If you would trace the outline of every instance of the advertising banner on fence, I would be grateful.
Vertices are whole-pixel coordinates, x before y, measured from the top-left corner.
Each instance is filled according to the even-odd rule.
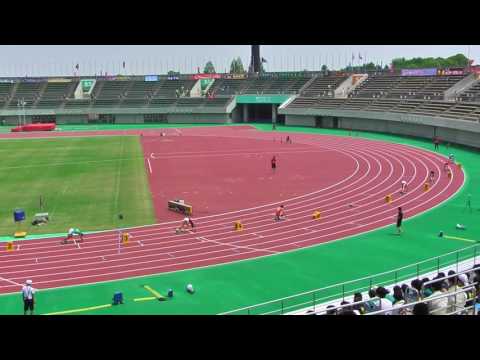
[[[471,70],[469,71],[476,74],[480,74],[480,66],[471,66],[469,70]]]
[[[31,83],[36,83],[48,81],[47,80],[46,78],[22,78],[23,83],[24,82]]]
[[[48,77],[47,82],[52,83],[64,83],[71,82],[71,79],[65,78],[49,78]]]
[[[221,78],[221,75],[219,74],[194,74],[193,77],[194,80],[205,79],[217,79]]]
[[[427,68],[425,69],[402,69],[401,72],[401,76],[435,76],[437,73],[437,68]]]
[[[438,69],[437,75],[448,76],[460,75],[464,75],[464,69],[462,68],[448,68],[444,69]]]
[[[235,74],[230,73],[226,74],[223,74],[223,78],[226,79],[244,79],[246,78],[246,74],[245,73],[241,74]]]
[[[147,82],[154,82],[159,81],[158,75],[147,75],[144,77],[144,81]]]
[[[0,83],[14,83],[14,80],[10,79],[0,79]]]
[[[104,75],[106,76],[101,76],[97,77],[98,80],[111,81],[113,81],[117,79],[117,77],[113,75]]]
[[[293,71],[291,72],[282,72],[268,73],[264,73],[259,75],[259,78],[270,79],[291,79],[308,77],[312,77],[314,75],[313,74],[306,71]]]
[[[169,80],[179,80],[180,78],[180,74],[181,73],[177,72],[170,71],[169,73],[168,71],[167,78]]]

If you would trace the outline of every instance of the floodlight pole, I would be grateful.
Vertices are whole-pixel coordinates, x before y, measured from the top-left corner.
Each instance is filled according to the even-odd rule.
[[[17,108],[18,122],[18,126],[21,126],[21,119],[20,104],[20,100],[18,100],[17,103]]]
[[[26,125],[26,112],[25,108],[26,102],[25,103],[24,98],[22,98],[22,105],[23,115],[24,125]]]

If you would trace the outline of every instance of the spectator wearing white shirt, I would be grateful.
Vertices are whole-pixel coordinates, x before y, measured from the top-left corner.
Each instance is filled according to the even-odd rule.
[[[30,311],[30,315],[33,315],[34,307],[34,299],[35,291],[36,291],[32,286],[32,280],[27,280],[25,285],[23,286],[22,291],[22,296],[24,304],[24,315],[26,315],[28,310]]]
[[[429,311],[431,315],[447,315],[448,297],[442,297],[444,298],[432,299],[429,304]],[[443,290],[443,280],[437,277],[436,279],[437,281],[431,284],[434,292],[429,298],[434,298],[445,294]]]
[[[456,294],[448,298],[448,303],[449,307],[448,309],[448,313],[452,313],[465,307],[467,300],[467,294],[463,291],[462,293]],[[448,279],[449,286],[448,291],[450,293],[454,293],[461,290],[462,286],[459,285],[458,277],[455,276]],[[447,274],[450,276],[456,273],[452,270]],[[461,314],[460,312],[456,314]]]
[[[380,310],[388,310],[393,308],[393,304],[390,300],[386,298],[387,293],[388,295],[388,290],[383,287],[379,287],[376,291],[376,295],[380,298]],[[381,314],[385,315],[392,315],[392,311],[388,311]]]

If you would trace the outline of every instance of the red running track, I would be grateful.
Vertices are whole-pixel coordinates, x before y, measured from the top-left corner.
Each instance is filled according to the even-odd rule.
[[[142,139],[157,218],[175,220],[128,230],[133,240],[118,252],[118,232],[108,231],[85,236],[85,242],[78,245],[60,245],[59,239],[17,241],[14,247],[21,247],[13,252],[0,251],[0,293],[16,292],[26,279],[32,279],[36,287],[41,289],[113,280],[199,267],[270,255],[340,239],[394,223],[398,205],[402,206],[408,218],[434,207],[454,194],[464,183],[464,174],[457,166],[452,167],[453,176],[449,179],[443,171],[444,160],[442,156],[413,147],[355,138],[299,134],[288,134],[293,138],[294,144],[279,143],[280,134],[257,131],[247,126],[185,129],[165,129],[166,137],[159,137],[160,131],[130,131],[121,133],[135,134],[144,133]],[[189,201],[193,199],[197,232],[177,235],[173,231],[178,224],[178,215],[165,211],[166,197],[186,188]],[[273,212],[280,202],[286,206],[287,221],[273,222]],[[436,171],[437,177],[428,193],[422,190],[431,169]],[[279,157],[277,172],[273,176],[268,160],[275,152]],[[399,194],[400,183],[404,178],[409,182],[409,192],[404,195]],[[241,232],[233,231],[233,223],[240,219],[246,228]],[[321,210],[322,220],[312,220],[312,212]],[[392,204],[385,203],[386,193],[394,195]],[[102,136],[108,132],[94,132]]]

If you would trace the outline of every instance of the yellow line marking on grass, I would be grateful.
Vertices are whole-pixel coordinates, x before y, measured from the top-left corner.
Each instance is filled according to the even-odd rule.
[[[163,300],[166,298],[163,296],[158,292],[149,286],[147,285],[143,285],[144,288],[152,294],[158,299],[161,300],[161,299]]]
[[[81,308],[56,312],[44,314],[42,315],[57,315],[74,313],[87,311],[105,308],[111,307],[113,305],[111,304],[107,304],[103,305],[95,306],[91,307]]]
[[[135,302],[144,301],[157,300],[157,298],[155,297],[146,297],[142,298],[135,298],[134,300]]]
[[[459,240],[463,241],[476,243],[478,241],[469,239],[459,237],[451,236],[449,236],[445,235],[444,237],[448,239]]]

